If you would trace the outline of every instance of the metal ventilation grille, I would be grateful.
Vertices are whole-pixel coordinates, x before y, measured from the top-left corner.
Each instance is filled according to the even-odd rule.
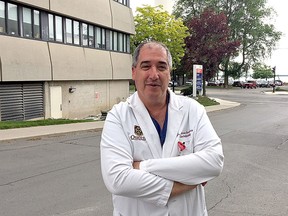
[[[0,83],[0,107],[1,121],[14,120],[27,120],[31,119],[44,117],[44,92],[43,83],[34,83]]]

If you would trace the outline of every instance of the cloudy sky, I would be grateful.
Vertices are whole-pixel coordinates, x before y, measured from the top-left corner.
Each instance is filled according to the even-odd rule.
[[[276,11],[277,15],[273,18],[273,23],[278,31],[282,31],[283,35],[281,39],[278,43],[276,48],[269,59],[265,60],[265,64],[272,67],[276,66],[276,74],[283,75],[287,75],[283,77],[284,76],[278,77],[288,82],[288,12],[287,10],[288,6],[288,0],[268,0],[268,5],[272,7]],[[134,11],[136,7],[141,7],[142,4],[149,4],[153,6],[158,3],[166,2],[166,10],[172,10],[173,0],[130,0],[132,10]]]
[[[281,39],[278,43],[277,48],[272,54],[271,59],[267,60],[267,64],[273,66],[271,67],[276,66],[276,74],[287,75],[287,77],[282,78],[288,81],[288,28],[288,11],[287,13],[288,1],[286,0],[268,0],[268,4],[277,12],[277,16],[275,18],[275,22],[274,24],[277,30],[282,32],[283,34],[282,38]]]

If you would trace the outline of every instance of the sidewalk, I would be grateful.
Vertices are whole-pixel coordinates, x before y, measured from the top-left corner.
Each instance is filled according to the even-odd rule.
[[[288,94],[288,91],[275,91],[274,93],[271,91],[264,91],[265,94],[273,94],[284,95]]]
[[[24,138],[29,138],[42,136],[54,134],[58,134],[71,132],[89,130],[98,129],[102,130],[104,123],[104,121],[96,121],[94,122],[79,123],[71,124],[58,125],[44,126],[32,127],[24,128],[10,129],[4,130],[0,130],[0,141],[17,139]],[[206,107],[206,111],[209,112],[230,108],[241,105],[239,103],[227,101],[219,99],[218,99],[213,98],[220,103],[220,105],[210,106]]]

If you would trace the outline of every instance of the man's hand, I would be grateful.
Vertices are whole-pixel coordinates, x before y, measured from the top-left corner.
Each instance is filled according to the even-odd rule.
[[[181,194],[188,191],[195,189],[198,186],[196,185],[186,185],[178,182],[174,182],[172,190],[170,196],[170,198]]]
[[[133,164],[133,168],[135,169],[139,169],[140,163],[140,161],[134,161]]]
[[[170,196],[170,198],[181,194],[187,191],[195,189],[198,186],[196,185],[186,185],[178,182],[174,182],[172,190]],[[208,182],[204,182],[200,184],[203,186],[204,187],[207,183]]]

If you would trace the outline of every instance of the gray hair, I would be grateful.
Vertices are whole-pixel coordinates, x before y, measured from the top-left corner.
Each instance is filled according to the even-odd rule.
[[[132,63],[132,67],[136,67],[137,65],[140,52],[143,46],[147,44],[156,44],[162,47],[166,50],[168,65],[171,71],[172,69],[172,57],[170,52],[167,46],[164,44],[160,42],[156,41],[145,41],[138,45],[133,54]]]

